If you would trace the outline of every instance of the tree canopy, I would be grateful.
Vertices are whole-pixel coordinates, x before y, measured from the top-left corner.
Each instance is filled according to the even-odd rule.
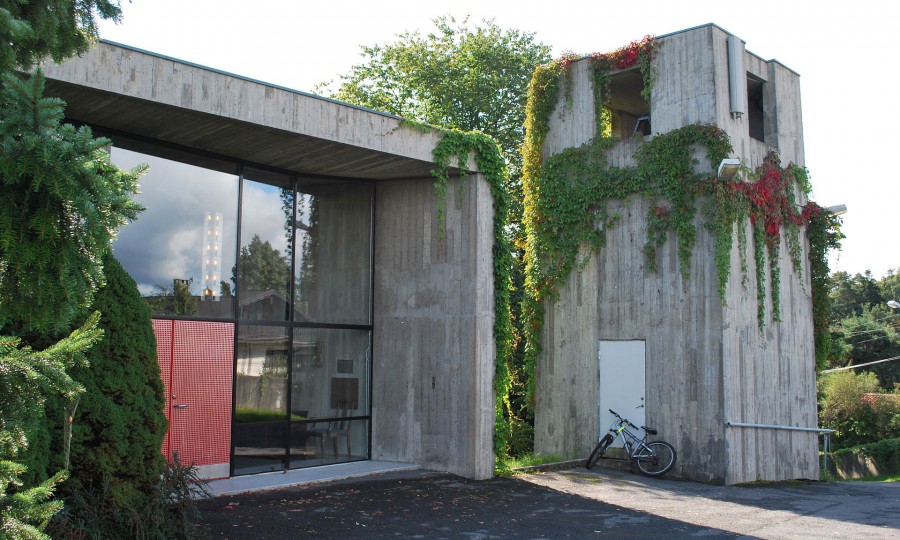
[[[241,247],[239,259],[240,277],[238,288],[241,292],[272,290],[285,293],[290,283],[290,263],[288,255],[283,255],[267,241],[263,241],[259,235],[254,235],[250,243]]]
[[[870,271],[851,275],[846,272],[835,272],[831,277],[831,349],[828,360],[829,367],[857,365],[900,356],[900,310],[889,307],[886,302],[895,300],[900,284],[900,276],[892,271],[880,280],[874,278]],[[900,383],[900,362],[896,360],[853,370],[859,372],[865,370],[873,372],[884,387],[890,389],[896,383]]]
[[[503,30],[491,20],[471,27],[467,18],[458,24],[453,17],[444,16],[433,20],[436,29],[425,36],[417,31],[400,34],[394,43],[361,47],[365,61],[352,67],[350,73],[340,77],[342,83],[332,97],[351,103],[439,126],[467,131],[481,131],[495,138],[515,171],[520,160],[518,150],[523,137],[528,83],[536,66],[550,60],[550,47],[536,40],[534,34],[513,29]]]
[[[85,50],[96,37],[95,17],[116,18],[120,15],[119,3],[106,0],[0,0],[0,77],[3,81],[0,90],[0,326],[4,331],[65,333],[91,304],[93,291],[103,283],[101,260],[120,226],[135,218],[142,208],[132,200],[141,170],[123,171],[110,163],[107,139],[94,139],[89,128],[64,124],[63,101],[44,97],[44,79],[40,71],[24,76],[15,70],[29,68],[35,61],[48,56],[58,61]]]
[[[34,435],[43,433],[44,406],[48,399],[58,396],[72,397],[83,389],[67,373],[82,353],[98,340],[102,332],[96,328],[99,314],[93,315],[81,329],[37,354],[30,347],[52,343],[86,313],[96,289],[103,283],[102,256],[107,253],[117,229],[142,209],[132,201],[140,171],[122,171],[109,162],[108,140],[95,140],[89,129],[63,124],[63,101],[44,97],[44,78],[40,71],[30,74],[23,73],[46,56],[59,61],[85,50],[96,37],[95,17],[116,18],[120,16],[119,1],[101,0],[0,0],[0,213],[0,334],[16,333],[28,339],[0,337],[0,485],[0,536],[7,538],[48,538],[41,531],[62,503],[50,500],[56,485],[66,476],[61,472],[34,487],[25,487],[26,464],[48,458],[46,447],[28,449]]]

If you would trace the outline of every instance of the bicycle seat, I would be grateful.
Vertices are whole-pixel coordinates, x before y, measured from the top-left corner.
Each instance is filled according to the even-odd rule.
[[[642,428],[647,434],[651,435],[655,435],[658,433],[657,430],[650,428],[649,428],[645,426],[641,426],[641,430]]]

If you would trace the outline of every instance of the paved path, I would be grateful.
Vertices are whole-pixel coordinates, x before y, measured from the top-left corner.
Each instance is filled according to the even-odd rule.
[[[771,538],[775,539],[830,538],[900,539],[900,484],[791,482],[748,487],[713,486],[676,480],[650,479],[619,471],[575,469],[477,482],[442,474],[417,471],[386,474],[369,480],[355,480],[222,497],[200,503],[212,538],[243,539],[354,538],[462,538],[469,539],[646,538]]]
[[[639,520],[668,519],[679,537],[704,536],[701,531],[687,534],[692,527],[705,527],[710,535],[734,535],[746,537],[779,539],[830,538],[900,539],[900,483],[844,482],[785,482],[744,486],[713,486],[693,482],[644,478],[627,473],[604,471],[598,474],[581,468],[553,473],[523,476],[523,481],[595,501],[611,503],[626,511],[644,514]],[[615,528],[621,523],[614,518],[603,518],[599,530]],[[650,534],[639,538],[654,538]]]

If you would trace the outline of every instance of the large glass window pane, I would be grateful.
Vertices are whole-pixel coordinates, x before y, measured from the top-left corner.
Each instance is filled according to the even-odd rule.
[[[297,276],[294,320],[301,322],[320,322],[344,324],[370,324],[371,286],[372,189],[370,185],[341,183],[315,186],[301,183],[297,197],[296,213],[297,245],[295,265]]]
[[[290,468],[300,468],[368,459],[368,419],[358,419],[341,418],[328,421],[292,423],[290,430]]]
[[[371,343],[371,332],[362,330],[324,329],[294,328],[291,403],[292,416],[312,420],[367,416],[369,412],[369,383]]]
[[[239,300],[239,317],[243,319],[281,321],[287,321],[290,314],[290,301],[293,192],[289,177],[245,169],[242,191],[241,223],[241,247],[239,255],[239,275],[237,281],[237,293]],[[257,182],[254,177],[266,180]]]
[[[232,431],[234,439],[234,452],[233,465],[235,475],[250,474],[284,470],[285,466],[286,453],[286,430],[288,426],[286,422],[269,422],[271,423],[234,424]]]
[[[239,326],[236,356],[235,401],[235,422],[232,429],[233,437],[235,474],[245,474],[279,470],[284,468],[286,452],[288,385],[289,329],[282,327],[244,324]]]
[[[286,420],[288,393],[287,394],[289,343],[289,329],[284,327],[243,324],[238,327],[237,360],[235,386],[235,422],[252,422]]]
[[[230,285],[226,274],[234,266],[237,223],[238,178],[236,174],[198,167],[164,158],[114,147],[111,154],[113,162],[122,167],[130,168],[142,163],[148,163],[151,170],[141,178],[141,192],[135,199],[147,208],[136,221],[123,227],[113,245],[114,254],[136,282],[155,315],[174,315],[225,318],[233,317]],[[220,163],[220,170],[234,170],[234,166]]]

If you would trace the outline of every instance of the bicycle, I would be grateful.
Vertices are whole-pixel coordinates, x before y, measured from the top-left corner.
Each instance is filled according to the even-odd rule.
[[[616,436],[620,436],[624,443],[625,451],[641,473],[647,476],[654,477],[662,476],[674,466],[676,459],[676,451],[672,445],[664,441],[658,441],[646,442],[647,435],[657,435],[657,430],[644,426],[638,427],[611,409],[608,409],[616,418],[609,430],[599,441],[587,460],[585,467],[591,469],[614,441]],[[634,430],[642,429],[646,432],[643,438],[639,438],[625,427],[630,425]]]

